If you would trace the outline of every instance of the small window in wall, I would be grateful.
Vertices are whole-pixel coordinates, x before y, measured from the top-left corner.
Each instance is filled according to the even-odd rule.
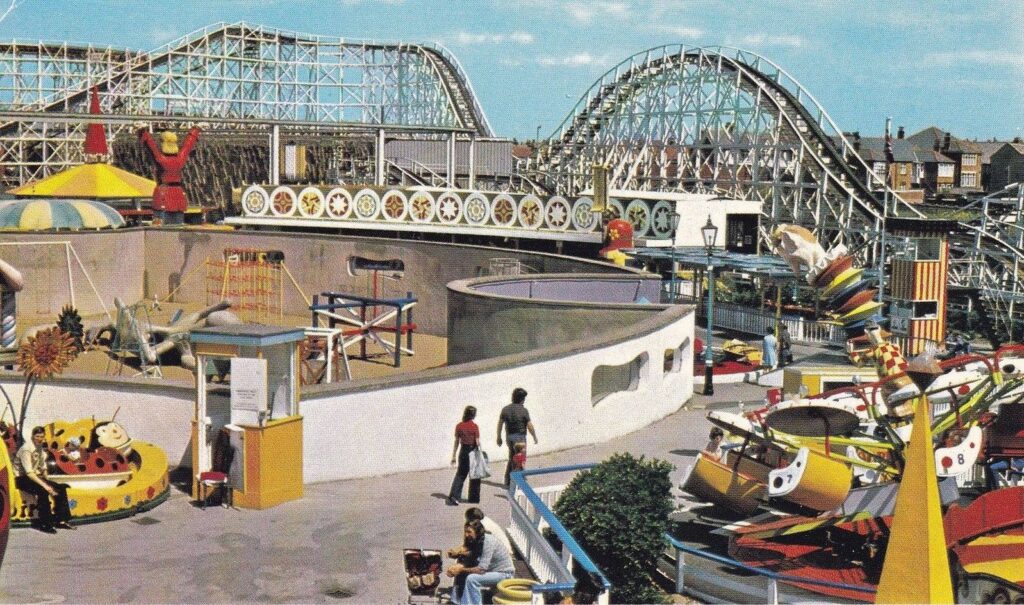
[[[690,347],[690,339],[686,338],[678,347],[671,349],[666,349],[664,355],[663,374],[673,373],[678,373],[682,368],[682,362],[685,351]]]
[[[938,316],[938,312],[937,301],[918,301],[914,303],[912,319],[936,319]]]
[[[642,373],[645,369],[648,361],[648,353],[643,353],[625,364],[612,366],[608,365],[599,366],[594,369],[591,382],[591,394],[592,404],[596,404],[606,397],[616,392],[633,391],[638,389]]]

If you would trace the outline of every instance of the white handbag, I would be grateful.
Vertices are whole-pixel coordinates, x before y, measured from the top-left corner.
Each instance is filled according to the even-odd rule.
[[[489,459],[486,453],[479,447],[471,452],[469,458],[469,472],[468,477],[471,479],[482,479],[490,477],[491,473],[489,469]]]

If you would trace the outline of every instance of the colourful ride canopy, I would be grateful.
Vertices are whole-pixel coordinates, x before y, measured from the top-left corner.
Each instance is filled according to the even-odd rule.
[[[67,230],[117,228],[125,225],[124,220],[116,210],[103,202],[88,200],[70,200],[58,199],[32,200],[19,200],[0,201],[0,231]]]

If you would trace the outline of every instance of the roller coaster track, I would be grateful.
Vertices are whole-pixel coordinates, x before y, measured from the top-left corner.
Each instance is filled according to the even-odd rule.
[[[733,48],[690,48],[676,45],[654,48],[631,56],[604,74],[580,99],[551,137],[519,169],[551,193],[575,195],[591,186],[591,164],[602,163],[611,166],[609,189],[714,193],[724,197],[762,201],[761,249],[765,251],[773,227],[785,223],[802,224],[815,232],[826,247],[842,243],[856,251],[864,263],[881,269],[886,263],[886,219],[898,217],[927,218],[921,211],[903,200],[875,175],[817,100],[782,68],[761,56]],[[1024,308],[1022,196],[1018,187],[1015,199],[986,201],[960,218],[958,228],[951,236],[951,283],[982,300],[997,335],[1010,335]]]
[[[287,123],[292,130],[302,129],[296,123],[308,123],[311,132],[319,125],[420,128],[426,133],[448,129],[483,137],[494,135],[468,79],[455,57],[441,46],[349,40],[289,32],[241,23],[219,23],[192,33],[151,52],[142,52],[78,46],[65,43],[0,43],[0,111],[45,114],[85,112],[88,90],[94,84],[101,92],[101,104],[107,114],[136,115],[150,120],[162,116],[237,119],[240,127],[251,128],[252,121]],[[85,134],[82,125],[52,127],[26,117],[0,123],[0,165],[18,167],[16,185],[82,160],[78,144]],[[114,136],[128,127],[115,127]]]

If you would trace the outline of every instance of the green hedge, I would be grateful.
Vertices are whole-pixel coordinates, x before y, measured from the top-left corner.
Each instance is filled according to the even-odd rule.
[[[615,603],[666,603],[666,595],[655,587],[651,579],[664,546],[664,534],[668,528],[668,514],[674,509],[669,474],[674,469],[670,463],[656,459],[646,460],[626,453],[615,455],[589,470],[579,473],[565,489],[553,510],[564,525],[612,583],[611,601]]]

